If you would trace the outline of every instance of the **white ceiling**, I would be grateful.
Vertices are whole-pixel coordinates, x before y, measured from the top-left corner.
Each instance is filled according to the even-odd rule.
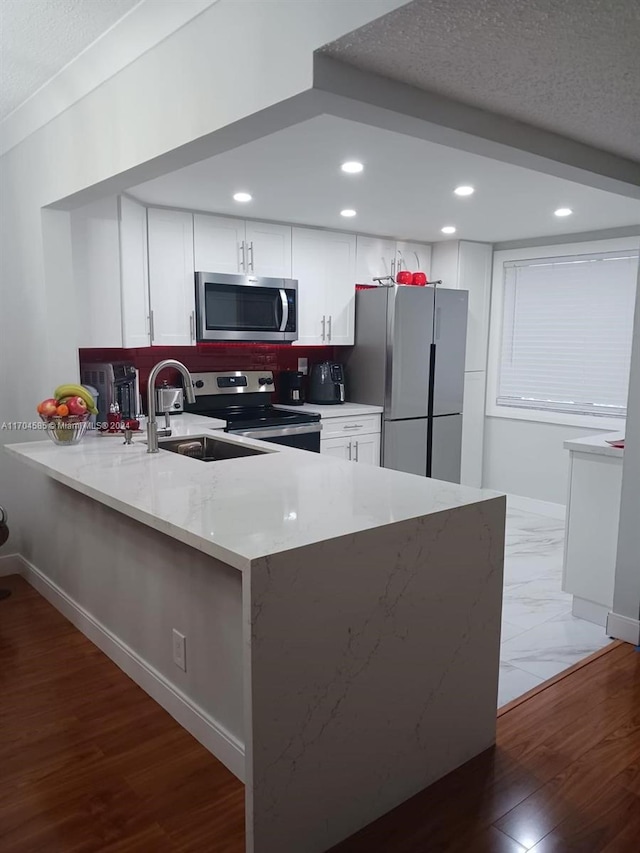
[[[544,128],[629,158],[640,160],[640,2],[634,0],[563,0],[416,0],[331,43],[322,52],[358,67]]]
[[[640,224],[640,202],[519,167],[397,133],[330,116],[318,117],[130,189],[129,193],[148,203],[418,240],[431,241],[446,239],[439,229],[447,224],[458,227],[454,238],[496,242]],[[366,166],[361,175],[344,175],[339,164],[348,159],[360,159]],[[477,189],[472,197],[458,198],[452,192],[459,184],[470,184]],[[246,205],[232,200],[235,191],[249,191],[254,199]],[[562,220],[552,214],[557,207],[572,207],[574,214]],[[357,217],[345,220],[338,212],[349,206],[357,210]]]
[[[141,0],[0,0],[0,48],[2,85],[0,89],[0,121],[19,106],[124,15]]]

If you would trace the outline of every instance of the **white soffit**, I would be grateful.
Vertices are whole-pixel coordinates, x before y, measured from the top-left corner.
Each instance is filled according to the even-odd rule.
[[[458,228],[453,238],[497,242],[631,226],[640,226],[640,201],[428,141],[325,114],[127,190],[146,203],[241,216],[426,241],[444,240],[440,229],[447,224]],[[365,165],[362,174],[346,175],[339,168],[345,160],[359,160]],[[453,190],[464,183],[476,187],[473,196],[457,198]],[[239,190],[250,192],[253,198],[246,205],[235,202],[231,196]],[[575,213],[563,219],[553,215],[558,207],[570,207]],[[347,222],[339,213],[344,208],[356,209],[358,215]]]

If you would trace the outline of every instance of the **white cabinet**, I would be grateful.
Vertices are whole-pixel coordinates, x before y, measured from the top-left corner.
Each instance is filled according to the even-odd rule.
[[[292,227],[252,221],[246,221],[246,229],[245,244],[247,272],[261,276],[281,278],[291,278],[292,264],[291,257]]]
[[[396,272],[402,269],[414,272],[420,271],[426,273],[428,278],[430,277],[431,255],[431,246],[427,244],[403,241],[399,241],[396,245]]]
[[[347,437],[338,437],[340,438],[324,439],[321,442],[321,453],[345,461],[352,461],[351,448],[351,439]]]
[[[461,467],[460,484],[478,488],[482,488],[485,411],[485,399],[486,373],[483,371],[465,372],[464,384],[462,438]]]
[[[199,214],[193,214],[195,270],[209,272],[236,274],[244,270],[242,253],[244,252],[245,224],[244,220]]]
[[[147,212],[145,206],[126,196],[119,198],[119,225],[122,307],[122,336],[123,346],[127,348],[146,347],[150,345],[149,288],[147,261]]]
[[[284,278],[291,278],[291,227],[287,226],[202,214],[194,214],[194,247],[195,269],[201,271],[236,274],[241,273],[254,273],[260,276]]]
[[[151,341],[153,345],[170,346],[186,346],[195,344],[195,294],[193,236],[193,214],[178,211],[150,208],[148,214],[149,285],[151,326]]]
[[[391,275],[395,277],[396,267],[396,245],[395,241],[363,235],[357,235],[356,269],[356,284],[374,284],[373,278]]]
[[[298,345],[352,345],[354,341],[355,299],[355,261],[356,239],[354,235],[338,232],[317,231],[312,229],[294,228],[292,238],[292,275],[298,282],[299,309],[298,314]]]
[[[322,417],[321,453],[333,456],[348,461],[353,461],[380,467],[381,457],[381,415],[377,414],[360,415]]]
[[[573,614],[604,626],[608,612],[613,606],[614,585],[622,485],[623,458],[596,454],[570,451],[570,461],[563,582],[562,589],[573,595]]]

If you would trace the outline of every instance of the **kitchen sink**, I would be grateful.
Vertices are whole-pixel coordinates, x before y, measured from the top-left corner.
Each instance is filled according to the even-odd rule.
[[[160,449],[208,462],[219,461],[263,454],[269,452],[221,440],[217,438],[207,436],[203,437],[185,438],[187,437],[159,441],[158,445]]]

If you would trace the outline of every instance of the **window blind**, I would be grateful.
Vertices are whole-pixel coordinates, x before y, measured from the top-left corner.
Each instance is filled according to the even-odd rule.
[[[626,413],[638,264],[638,252],[614,252],[567,257],[532,260],[505,264],[505,281],[501,359],[499,375],[497,405],[605,417],[625,417]]]

